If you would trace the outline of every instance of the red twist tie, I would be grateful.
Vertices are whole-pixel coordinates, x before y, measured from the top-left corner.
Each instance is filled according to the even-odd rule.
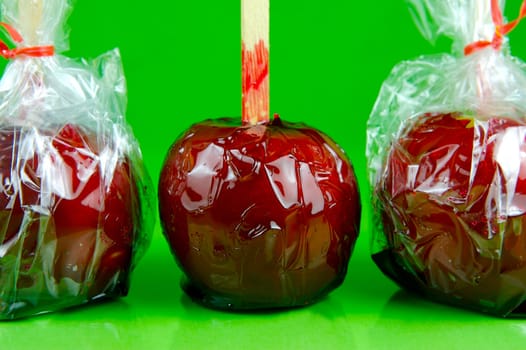
[[[518,18],[506,24],[503,23],[504,21],[503,15],[499,5],[499,0],[491,0],[491,4],[492,18],[495,25],[495,33],[492,41],[478,41],[468,45],[464,49],[464,54],[467,56],[488,47],[492,47],[496,50],[500,50],[502,45],[504,36],[510,32],[519,24],[522,19],[526,17],[526,0],[523,1]]]
[[[12,59],[21,56],[38,57],[53,56],[55,52],[54,46],[50,45],[46,46],[42,46],[26,47],[10,49],[4,41],[0,39],[0,55],[6,59]],[[22,43],[23,39],[21,35],[12,27],[4,22],[0,22],[0,26],[4,28],[14,43]]]

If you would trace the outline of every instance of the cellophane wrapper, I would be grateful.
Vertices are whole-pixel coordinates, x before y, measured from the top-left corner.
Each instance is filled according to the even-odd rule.
[[[139,146],[125,120],[126,86],[119,51],[113,50],[91,61],[70,59],[58,53],[68,47],[64,23],[71,6],[69,0],[26,1],[22,0],[2,0],[0,4],[2,20],[19,31],[24,40],[21,46],[55,45],[55,55],[44,57],[18,56],[9,62],[0,83],[0,319],[21,318],[83,304],[103,298],[127,295],[131,272],[149,245],[154,221],[154,198],[151,180],[145,170]]]
[[[465,56],[462,51],[470,43],[493,40],[496,26],[493,22],[491,0],[410,0],[410,7],[420,29],[429,40],[433,40],[441,33],[453,38],[453,53],[420,57],[397,65],[383,84],[367,125],[367,153],[369,178],[372,189],[373,224],[372,247],[373,259],[384,273],[402,287],[422,294],[434,300],[500,316],[521,315],[526,309],[526,216],[526,65],[511,55],[506,37],[500,49],[488,46]],[[500,8],[504,9],[504,1],[499,1]]]

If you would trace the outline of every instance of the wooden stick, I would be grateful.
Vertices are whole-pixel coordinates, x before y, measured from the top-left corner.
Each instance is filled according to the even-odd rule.
[[[241,0],[242,16],[242,123],[253,125],[269,122],[269,6],[269,0]]]
[[[38,32],[42,23],[43,9],[43,0],[19,0],[19,10],[18,19],[20,26],[19,31],[23,34],[24,42],[23,46],[35,46],[43,43],[38,42],[39,38],[38,36]]]

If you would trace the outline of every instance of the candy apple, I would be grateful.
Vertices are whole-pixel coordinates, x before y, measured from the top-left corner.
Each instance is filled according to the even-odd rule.
[[[114,165],[106,157],[112,155],[107,150],[102,154],[96,135],[79,126],[69,124],[59,128],[58,132],[39,130],[32,128],[6,127],[0,129],[0,318],[11,318],[53,310],[58,306],[71,306],[104,296],[126,295],[134,240],[138,227],[138,195],[131,169],[126,159],[121,159]]]
[[[301,124],[286,123],[277,118],[267,124],[242,125],[231,119],[201,122],[192,126],[170,148],[161,173],[159,187],[159,201],[162,226],[173,253],[186,278],[182,287],[195,300],[214,308],[245,309],[272,308],[307,305],[323,297],[342,283],[359,230],[361,208],[356,180],[351,164],[342,150],[327,135]]]
[[[388,248],[374,256],[374,260],[386,274],[403,286],[424,293],[442,301],[502,315],[515,311],[525,311],[522,305],[526,297],[526,122],[504,117],[483,118],[476,116],[465,116],[459,113],[444,114],[427,114],[418,118],[405,129],[393,144],[387,159],[382,179],[377,187],[377,205],[382,214],[384,231]]]

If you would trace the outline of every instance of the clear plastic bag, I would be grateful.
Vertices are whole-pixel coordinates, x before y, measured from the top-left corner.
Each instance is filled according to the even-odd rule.
[[[399,64],[384,83],[368,123],[367,157],[373,196],[373,215],[375,222],[372,246],[373,259],[384,273],[403,287],[423,294],[435,300],[501,316],[524,313],[526,297],[526,65],[510,55],[506,35],[526,13],[526,5],[522,5],[519,20],[506,23],[501,12],[505,1],[489,0],[411,0],[412,9],[420,29],[429,40],[442,33],[454,38],[454,53],[423,57]]]
[[[53,311],[107,297],[126,295],[131,271],[148,246],[153,226],[153,196],[152,183],[143,166],[139,147],[124,119],[126,100],[126,88],[119,52],[114,50],[90,62],[72,60],[56,53],[67,48],[63,22],[70,7],[70,0],[4,0],[0,2],[3,25],[16,42],[22,40],[12,51],[2,42],[1,55],[10,59],[0,83],[0,319],[12,319]]]

